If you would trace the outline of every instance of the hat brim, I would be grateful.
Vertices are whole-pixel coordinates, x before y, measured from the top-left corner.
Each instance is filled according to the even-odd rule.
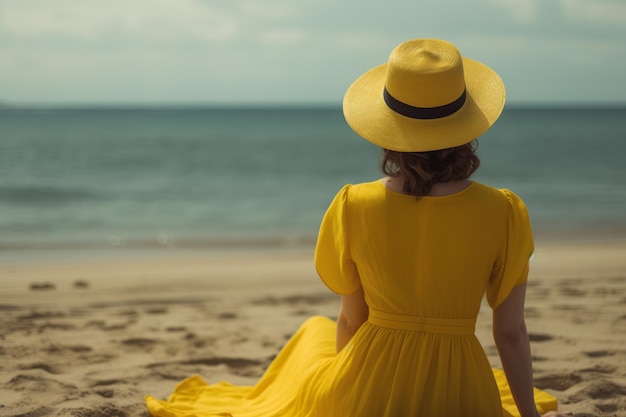
[[[401,115],[388,107],[383,98],[387,68],[387,64],[380,65],[366,72],[349,87],[344,97],[343,104],[344,117],[351,128],[364,139],[382,148],[403,152],[422,152],[456,147],[470,142],[488,130],[497,120],[503,109],[506,96],[503,82],[496,72],[480,62],[463,57],[463,64],[467,96],[465,103],[461,109],[449,116],[437,119],[415,119]]]

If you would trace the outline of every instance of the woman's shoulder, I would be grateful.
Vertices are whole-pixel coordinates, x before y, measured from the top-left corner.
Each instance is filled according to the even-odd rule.
[[[475,195],[478,195],[484,199],[488,199],[508,209],[515,208],[525,208],[525,205],[521,197],[511,190],[506,188],[498,188],[476,182],[473,185]]]
[[[352,184],[348,184],[343,188],[347,194],[350,201],[367,201],[379,199],[385,195],[385,187],[381,180],[374,180],[376,181],[371,181]]]
[[[353,206],[367,204],[365,203],[380,200],[384,195],[384,185],[378,180],[376,181],[358,183],[350,183],[343,186],[337,193],[335,199],[341,200],[349,205]]]
[[[478,192],[487,195],[491,195],[494,197],[502,199],[519,198],[513,191],[507,188],[497,188],[480,182],[474,181],[473,184],[473,188]]]
[[[352,191],[361,193],[374,192],[379,191],[381,186],[385,187],[384,186],[380,179],[376,179],[378,180],[357,183],[353,184],[348,184],[351,190]]]

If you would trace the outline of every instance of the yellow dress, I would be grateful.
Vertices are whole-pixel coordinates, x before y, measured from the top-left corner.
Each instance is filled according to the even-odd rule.
[[[533,250],[532,234],[525,206],[516,194],[474,182],[461,192],[446,196],[417,198],[391,191],[380,181],[344,186],[331,203],[321,225],[315,256],[315,265],[321,278],[331,290],[339,294],[351,294],[362,286],[370,312],[368,319],[339,354],[335,353],[336,323],[322,316],[308,319],[288,342],[255,386],[234,386],[224,382],[209,385],[196,375],[181,382],[167,401],[146,397],[147,406],[152,416],[315,417],[405,417],[519,416],[502,371],[491,368],[486,356],[474,333],[474,327],[484,293],[492,308],[500,304],[515,286],[526,282],[528,260]],[[535,389],[535,400],[540,413],[556,409],[556,398]]]

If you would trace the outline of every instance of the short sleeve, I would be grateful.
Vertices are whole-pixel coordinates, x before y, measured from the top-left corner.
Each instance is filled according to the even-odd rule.
[[[507,298],[514,287],[526,283],[529,271],[528,263],[534,249],[532,231],[530,221],[526,207],[521,199],[510,190],[502,190],[507,199],[507,230],[506,237],[491,275],[487,290],[487,299],[491,307],[495,309]]]
[[[333,292],[343,295],[352,294],[360,288],[360,280],[356,265],[353,260],[350,253],[348,219],[348,196],[350,185],[346,185],[337,194],[326,211],[320,227],[315,253],[315,266],[319,276],[323,281]]]

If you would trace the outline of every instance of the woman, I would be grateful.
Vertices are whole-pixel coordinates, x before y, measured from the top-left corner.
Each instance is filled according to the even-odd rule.
[[[312,317],[301,326],[254,387],[237,387],[226,384],[209,385],[196,376],[181,382],[167,403],[147,397],[148,410],[155,416],[344,416],[373,417],[426,416],[430,417],[515,415],[525,417],[568,415],[556,412],[556,399],[533,388],[530,352],[523,312],[529,258],[534,248],[526,207],[516,194],[470,181],[469,177],[480,165],[471,142],[496,122],[505,103],[504,86],[496,73],[481,63],[462,57],[452,44],[438,40],[420,39],[400,44],[391,54],[389,62],[365,73],[349,88],[344,99],[344,114],[349,125],[362,137],[384,149],[383,171],[388,175],[380,181],[345,186],[336,196],[322,220],[315,255],[316,271],[331,290],[343,296],[337,324],[323,317]],[[505,372],[492,370],[473,330],[484,293],[493,311],[493,332]]]

